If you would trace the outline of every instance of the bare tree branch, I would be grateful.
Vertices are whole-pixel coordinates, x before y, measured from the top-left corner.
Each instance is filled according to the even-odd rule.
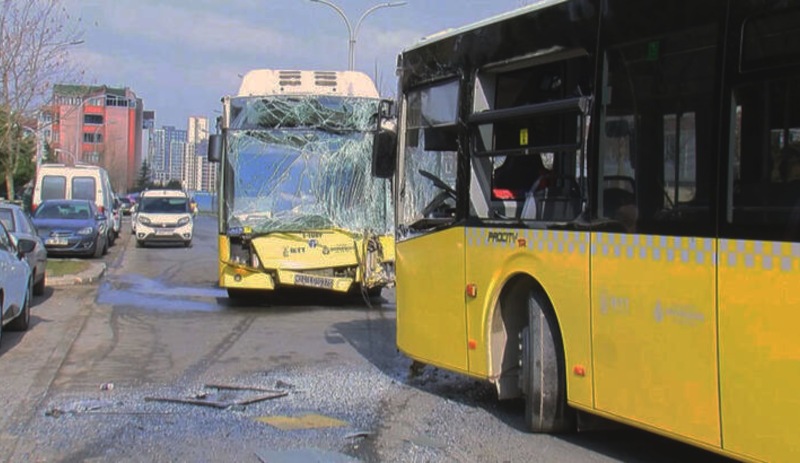
[[[73,18],[62,4],[62,0],[2,0],[0,7],[0,111],[9,116],[2,120],[6,127],[0,128],[0,171],[5,181],[8,198],[13,198],[13,177],[21,155],[19,134],[27,122],[35,119],[37,109],[47,100],[53,83],[59,80],[72,78],[79,73],[78,68],[69,62],[69,48],[82,42],[81,18]]]

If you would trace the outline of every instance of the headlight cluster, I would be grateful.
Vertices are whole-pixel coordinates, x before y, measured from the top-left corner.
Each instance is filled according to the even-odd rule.
[[[77,234],[83,236],[91,235],[95,232],[93,227],[86,227],[77,231]]]
[[[138,219],[139,223],[140,223],[143,225],[147,225],[147,226],[151,225],[151,221],[149,218],[142,216],[141,215]]]
[[[178,220],[178,226],[182,226],[187,224],[190,222],[190,218],[188,217],[183,217]]]

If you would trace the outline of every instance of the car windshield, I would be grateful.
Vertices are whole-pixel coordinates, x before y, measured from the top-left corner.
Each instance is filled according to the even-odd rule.
[[[13,212],[11,209],[4,208],[0,208],[0,221],[6,228],[10,232],[15,232]]]
[[[152,213],[184,213],[188,211],[186,198],[178,197],[146,197],[141,199],[139,208],[139,212]]]
[[[62,219],[85,220],[91,218],[91,212],[88,204],[82,203],[58,203],[56,204],[42,204],[36,211],[34,217],[41,219]]]

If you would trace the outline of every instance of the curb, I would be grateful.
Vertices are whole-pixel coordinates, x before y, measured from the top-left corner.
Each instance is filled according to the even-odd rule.
[[[68,286],[93,283],[99,280],[104,274],[107,267],[105,263],[101,262],[91,264],[89,269],[83,271],[77,274],[71,275],[67,275],[56,277],[47,277],[46,281],[46,285],[55,287],[64,286]]]

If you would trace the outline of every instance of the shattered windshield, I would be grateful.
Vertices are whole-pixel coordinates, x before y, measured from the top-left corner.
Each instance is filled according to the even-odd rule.
[[[354,231],[370,231],[388,232],[388,184],[386,180],[373,178],[370,171],[373,133],[378,99],[309,96],[239,98],[232,100],[232,120],[228,134],[225,189],[227,227],[249,227],[256,233],[336,228]]]

